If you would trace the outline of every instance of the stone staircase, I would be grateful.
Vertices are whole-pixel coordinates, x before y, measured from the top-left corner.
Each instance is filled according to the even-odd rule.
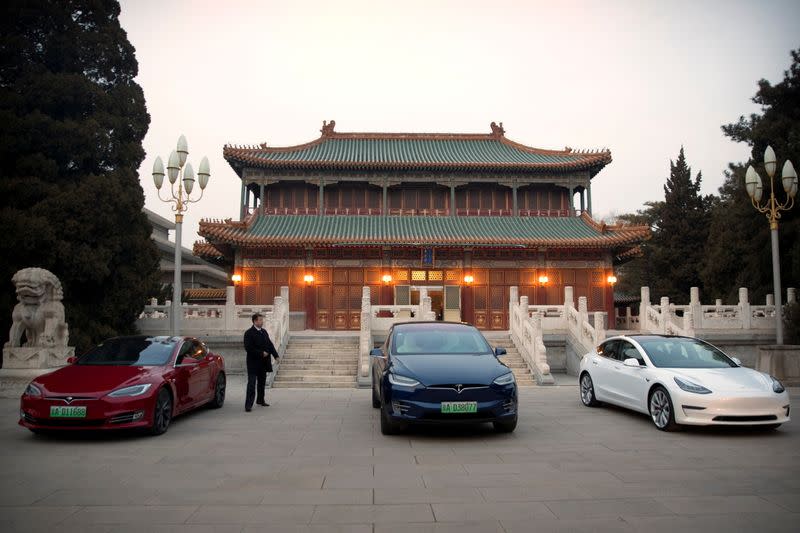
[[[523,387],[536,385],[536,381],[527,364],[522,358],[510,337],[504,337],[500,338],[488,338],[489,343],[494,347],[502,347],[506,349],[507,354],[499,357],[500,361],[510,368],[514,374],[518,385]]]
[[[348,336],[338,335],[312,335],[292,334],[272,384],[272,388],[353,388],[357,386],[356,380],[359,354],[359,337],[352,335]]]

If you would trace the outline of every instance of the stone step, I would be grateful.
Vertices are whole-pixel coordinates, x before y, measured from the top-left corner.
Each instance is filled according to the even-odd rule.
[[[285,354],[283,358],[284,361],[307,361],[312,360],[336,362],[356,361],[359,359],[358,355],[343,355],[339,354],[334,356],[328,355],[329,356],[315,355],[291,354]]]
[[[342,382],[355,382],[356,378],[354,371],[352,375],[326,375],[324,374],[320,375],[304,373],[300,373],[297,375],[286,376],[289,381],[319,381]],[[286,381],[282,372],[280,372],[275,376],[275,381]]]
[[[324,375],[349,376],[354,376],[358,370],[358,365],[352,365],[348,366],[334,368],[322,366],[281,366],[280,376],[286,376],[294,374],[312,374],[316,376]]]
[[[286,381],[288,382],[276,382],[271,386],[274,388],[356,388],[356,382],[348,383],[337,383],[321,382]]]
[[[342,354],[356,354],[360,351],[358,348],[348,349],[320,349],[310,350],[297,348],[293,347],[288,347],[284,353],[288,355],[293,354],[314,354],[319,355]]]
[[[353,368],[352,371],[342,374],[317,370],[313,372],[308,372],[301,370],[281,370],[279,375],[275,376],[275,381],[306,381],[310,380],[314,381],[323,379],[326,381],[354,381],[357,369]]]
[[[306,344],[290,341],[286,348],[289,350],[297,349],[304,350],[329,350],[333,349],[338,350],[353,348],[351,349],[358,349],[359,343],[352,344],[350,343],[316,344]]]
[[[288,368],[291,366],[300,366],[304,367],[309,366],[323,366],[331,368],[335,368],[350,367],[358,364],[358,359],[353,359],[349,361],[328,361],[324,359],[284,359],[281,363],[281,368]]]

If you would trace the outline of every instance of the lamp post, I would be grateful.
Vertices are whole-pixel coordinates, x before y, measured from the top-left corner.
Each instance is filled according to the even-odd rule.
[[[748,166],[745,179],[746,189],[753,205],[759,212],[764,213],[769,221],[771,233],[772,267],[776,316],[776,344],[783,345],[782,303],[779,256],[778,221],[781,216],[780,212],[790,210],[794,204],[794,199],[798,189],[798,180],[796,172],[791,161],[786,159],[782,171],[782,184],[788,198],[782,205],[775,197],[774,184],[774,178],[777,162],[774,150],[769,145],[764,152],[764,164],[770,183],[770,197],[762,207],[761,203],[763,188],[761,178],[752,165]]]
[[[170,184],[170,197],[162,198],[160,193],[165,173],[162,160],[159,155],[154,162],[152,176],[160,200],[172,204],[172,209],[175,213],[175,223],[176,227],[175,240],[174,269],[173,296],[170,325],[171,335],[179,335],[181,315],[181,254],[182,250],[181,243],[183,214],[188,208],[188,204],[197,202],[202,198],[204,190],[210,177],[210,168],[208,158],[203,156],[197,174],[197,181],[201,191],[200,197],[196,199],[190,198],[195,182],[195,174],[191,163],[186,162],[188,155],[188,144],[185,136],[181,135],[178,141],[176,150],[172,151],[169,157],[167,167],[167,174]],[[177,181],[177,190],[175,185]]]

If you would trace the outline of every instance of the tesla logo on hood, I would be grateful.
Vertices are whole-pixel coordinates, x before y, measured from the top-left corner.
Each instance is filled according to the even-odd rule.
[[[69,396],[64,399],[65,403],[70,404],[73,400],[74,398],[70,396]]]
[[[455,384],[455,389],[458,394],[460,394],[463,390],[463,384],[457,384],[456,386]]]

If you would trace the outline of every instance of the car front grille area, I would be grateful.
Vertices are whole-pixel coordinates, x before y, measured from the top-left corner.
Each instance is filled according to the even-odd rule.
[[[757,422],[774,421],[778,418],[774,415],[764,415],[762,416],[717,416],[713,418],[713,421],[724,422]]]
[[[98,427],[103,425],[105,421],[104,419],[70,419],[48,418],[35,418],[26,413],[24,415],[25,421],[35,425],[51,427]]]
[[[454,391],[458,393],[465,391],[481,389],[488,389],[489,386],[482,384],[437,384],[426,387],[429,389],[442,390],[450,390]]]

